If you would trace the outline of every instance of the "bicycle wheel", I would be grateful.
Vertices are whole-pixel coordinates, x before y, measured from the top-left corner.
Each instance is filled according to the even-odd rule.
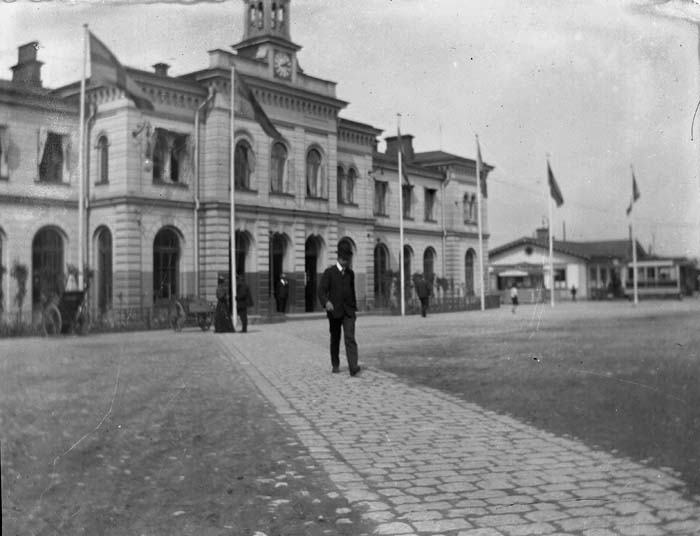
[[[54,336],[60,334],[62,325],[62,316],[57,306],[53,304],[49,304],[43,311],[42,319],[42,323],[45,335],[50,336]]]

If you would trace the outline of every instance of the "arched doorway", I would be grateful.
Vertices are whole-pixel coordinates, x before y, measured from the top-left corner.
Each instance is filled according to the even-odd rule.
[[[389,252],[387,248],[384,244],[377,244],[374,249],[374,297],[375,307],[388,307],[390,304],[391,282],[391,278],[386,276],[390,268],[389,259]]]
[[[180,251],[180,241],[176,232],[173,229],[165,228],[159,231],[154,239],[153,254],[153,292],[154,300],[163,299],[170,299],[178,296],[179,267]]]
[[[316,309],[317,305],[318,267],[318,263],[321,251],[321,242],[319,237],[315,236],[309,236],[305,244],[305,312],[312,312]]]
[[[274,292],[274,282],[278,280],[284,270],[284,259],[286,254],[287,242],[285,235],[281,233],[274,233],[271,238],[269,249],[269,269],[270,279],[268,283],[269,289],[270,303],[274,305],[274,300],[273,296]]]
[[[465,296],[473,296],[475,292],[474,275],[475,274],[474,269],[475,259],[476,255],[474,249],[469,249],[465,255]]]
[[[98,311],[103,314],[112,307],[113,293],[112,242],[112,235],[108,228],[103,228],[98,231],[96,252],[97,254],[97,282],[96,286]]]
[[[64,275],[64,246],[62,237],[56,229],[44,228],[35,235],[32,245],[32,302],[34,307],[41,307],[44,301],[55,295],[59,294],[63,291],[64,283],[63,279]]]

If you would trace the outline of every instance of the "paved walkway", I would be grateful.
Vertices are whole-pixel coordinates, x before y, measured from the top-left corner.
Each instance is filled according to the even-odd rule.
[[[700,534],[700,498],[682,496],[683,483],[669,473],[589,448],[582,443],[557,436],[429,388],[409,386],[390,373],[364,369],[359,377],[350,378],[345,369],[342,374],[331,374],[325,345],[292,335],[293,327],[270,325],[245,335],[222,336],[219,340],[223,349],[243,366],[254,383],[287,422],[351,504],[363,512],[365,518],[376,523],[375,535],[483,536],[580,535],[586,536]]]

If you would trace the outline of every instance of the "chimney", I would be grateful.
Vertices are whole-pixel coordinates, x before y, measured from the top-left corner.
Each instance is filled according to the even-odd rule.
[[[536,239],[539,240],[548,240],[549,236],[549,229],[545,227],[541,227],[536,229],[535,234],[536,232]]]
[[[170,66],[169,64],[163,63],[162,62],[154,65],[153,66],[156,75],[166,77],[169,75],[167,73]]]
[[[18,63],[11,68],[13,72],[12,83],[19,84],[35,87],[42,87],[41,76],[41,67],[44,63],[37,60],[37,51],[39,46],[37,40],[18,47]]]
[[[401,144],[403,152],[403,156],[407,162],[412,162],[414,158],[413,140],[414,136],[409,134],[401,134]],[[387,146],[386,147],[386,156],[398,156],[399,140],[398,136],[391,136],[385,138]]]

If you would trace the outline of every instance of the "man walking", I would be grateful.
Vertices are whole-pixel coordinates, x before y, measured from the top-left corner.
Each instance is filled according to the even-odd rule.
[[[289,293],[289,282],[284,272],[282,272],[278,281],[275,287],[275,295],[277,303],[277,312],[286,313],[287,300]]]
[[[428,281],[427,282],[421,273],[417,277],[415,287],[417,295],[421,303],[421,313],[422,317],[426,317],[429,305],[429,299],[431,291],[430,285]]]
[[[339,353],[341,329],[343,333],[346,353],[350,376],[355,376],[359,373],[361,368],[358,364],[358,351],[355,339],[355,327],[357,306],[354,282],[354,273],[350,267],[352,252],[350,246],[342,242],[338,247],[338,259],[336,264],[326,269],[321,278],[319,289],[319,299],[327,314],[330,331],[330,352],[332,369],[332,373],[338,373],[340,364]]]

